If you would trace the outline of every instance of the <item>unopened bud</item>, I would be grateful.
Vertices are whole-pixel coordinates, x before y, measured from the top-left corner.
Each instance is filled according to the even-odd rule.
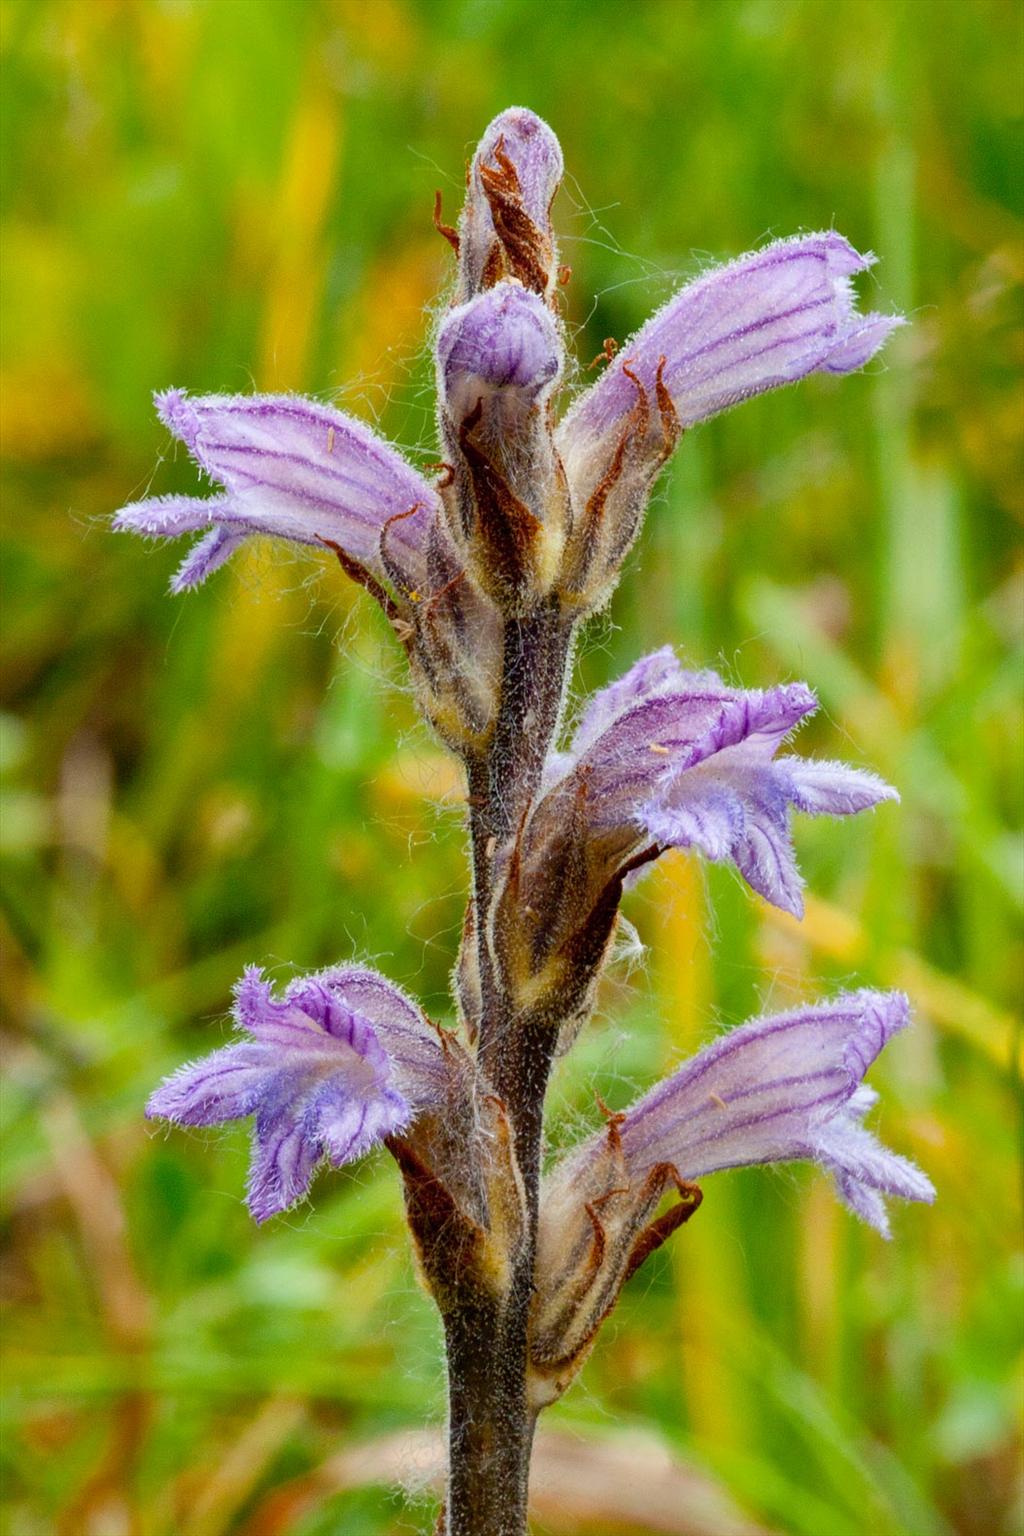
[[[465,299],[511,276],[539,295],[550,296],[557,281],[557,258],[549,211],[563,173],[562,153],[556,136],[540,118],[525,108],[510,108],[494,119],[483,136],[469,168],[467,194],[460,227],[460,297]]]
[[[563,482],[553,448],[548,401],[562,371],[563,345],[558,325],[542,299],[514,281],[505,281],[449,313],[441,327],[436,344],[442,434],[454,478],[443,494],[450,527],[479,583],[507,611],[523,611],[548,590],[560,560],[567,509]]]

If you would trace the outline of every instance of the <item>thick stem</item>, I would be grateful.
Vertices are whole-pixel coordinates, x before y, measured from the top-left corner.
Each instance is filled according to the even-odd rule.
[[[448,1536],[525,1536],[527,1529],[527,1499],[533,1424],[526,1397],[526,1330],[529,1289],[500,1308],[486,1301],[462,1304],[445,1319],[449,1383],[449,1473],[446,1514]]]
[[[538,786],[546,756],[558,724],[572,644],[572,626],[553,603],[542,606],[528,617],[506,620],[499,710],[487,758],[470,768],[469,787],[476,937],[483,1003],[479,1050],[481,1062],[494,1081],[503,1075],[498,1063],[511,1022],[509,1006],[493,973],[487,937],[487,916],[492,892],[491,873],[494,855],[515,831]],[[517,1115],[509,1105],[514,1124]]]
[[[506,619],[499,712],[487,761],[487,802],[488,832],[501,839],[514,829],[536,789],[549,746],[558,722],[571,643],[571,626],[554,603],[549,601],[524,618]]]
[[[500,1301],[474,1293],[457,1297],[445,1316],[449,1385],[449,1481],[446,1515],[447,1536],[526,1536],[530,1457],[535,1419],[527,1398],[528,1320],[533,1287],[544,1099],[557,1031],[550,1021],[519,1016],[492,963],[486,932],[494,854],[513,835],[539,784],[545,758],[557,726],[571,646],[571,627],[553,604],[525,618],[507,620],[499,712],[489,754],[470,771],[473,896],[482,1006],[477,1055],[498,1097],[503,1101],[512,1127],[517,1162],[527,1195],[527,1233],[515,1255],[508,1293]]]

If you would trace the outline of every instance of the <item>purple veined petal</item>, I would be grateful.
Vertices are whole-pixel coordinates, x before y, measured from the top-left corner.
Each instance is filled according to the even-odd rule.
[[[361,422],[317,401],[290,395],[192,396],[173,388],[155,396],[160,419],[184,442],[200,467],[234,495],[237,518],[243,517],[237,498],[247,496],[250,514],[258,520],[262,497],[266,499],[272,524],[256,531],[274,532],[280,526],[284,536],[315,543],[332,536],[357,559],[375,560],[381,523],[415,505],[433,506],[436,500],[432,488],[398,453]],[[424,533],[411,519],[395,527],[395,542],[418,549]],[[335,518],[333,526],[323,526],[326,518]]]
[[[802,886],[789,829],[789,807],[808,814],[851,815],[899,795],[873,774],[841,764],[794,758],[771,759],[762,751],[755,756],[733,745],[690,769],[672,770],[660,781],[656,793],[640,811],[642,822],[655,840],[667,846],[695,846],[714,862],[731,858],[748,884],[768,901],[800,918],[803,912]],[[768,729],[750,739],[772,748],[783,738]]]
[[[125,508],[115,519],[115,527],[163,538],[213,523],[225,531],[220,542],[210,537],[176,577],[177,588],[194,585],[231,554],[226,535],[263,534],[321,548],[326,540],[337,544],[354,560],[383,576],[379,545],[386,523],[389,554],[408,574],[411,586],[423,580],[425,546],[440,504],[432,487],[394,450],[365,425],[327,405],[298,396],[191,396],[174,388],[155,397],[161,420],[184,442],[200,467],[227,492],[205,502],[189,498],[157,498]]]
[[[249,537],[248,533],[216,524],[213,529],[191,549],[173,576],[170,585],[171,592],[176,595],[195,588],[230,559],[240,545]]]
[[[792,757],[778,759],[778,769],[787,774],[790,800],[796,808],[809,814],[847,815],[856,813],[885,801],[899,801],[898,791],[871,772],[852,768],[843,763]]]
[[[711,783],[703,782],[703,792],[691,794],[669,810],[654,804],[644,811],[643,824],[649,836],[664,847],[696,847],[710,862],[721,862],[731,858],[746,829],[746,818],[737,796]]]
[[[303,1196],[319,1163],[326,1157],[336,1165],[361,1155],[373,1145],[406,1125],[425,1106],[440,1107],[445,1096],[438,1082],[450,1057],[452,1074],[457,1069],[455,1048],[446,1051],[435,1034],[430,1044],[438,1065],[432,1076],[407,1048],[410,1036],[419,1048],[414,1005],[397,989],[364,968],[336,971],[351,981],[347,995],[324,979],[332,973],[296,978],[278,998],[258,966],[248,967],[235,989],[235,1025],[249,1037],[173,1074],[152,1096],[146,1113],[180,1123],[210,1125],[250,1115],[256,1116],[248,1204],[260,1222]],[[395,1059],[360,1005],[360,998],[370,1001],[372,1012],[387,1022],[400,1047]],[[406,1081],[416,1089],[416,1097],[405,1096]]]
[[[640,811],[641,821],[653,839],[664,846],[695,847],[713,862],[732,860],[748,884],[767,900],[798,917],[803,914],[802,889],[789,829],[789,802],[785,777],[780,777],[770,759],[759,763],[737,758],[737,749],[727,749],[689,770],[671,774],[662,781],[657,793]]]
[[[862,1088],[853,1095],[841,1112],[821,1126],[813,1142],[813,1157],[832,1173],[840,1198],[854,1213],[886,1238],[891,1236],[884,1196],[929,1203],[935,1200],[935,1189],[926,1175],[909,1160],[888,1149],[860,1123],[876,1097]]]
[[[293,998],[287,990],[283,999],[276,999],[259,966],[249,966],[235,989],[234,1017],[239,1028],[247,1032],[262,1046],[290,1053],[293,1058],[337,1055],[337,1042],[333,1039],[321,1014],[306,1005],[307,998]],[[352,1048],[353,1041],[344,1039],[343,1044]]]
[[[827,1003],[755,1020],[722,1036],[637,1102],[617,1124],[626,1175],[635,1183],[660,1162],[671,1163],[683,1179],[692,1180],[727,1168],[796,1160],[814,1160],[834,1175],[840,1195],[855,1212],[887,1236],[888,1228],[882,1195],[927,1202],[935,1197],[928,1178],[908,1160],[889,1151],[859,1123],[878,1097],[861,1083],[862,1074],[910,1017],[904,995],[862,990]],[[587,1169],[601,1159],[608,1139],[601,1134],[583,1145],[555,1174],[562,1186],[585,1180]]]
[[[870,267],[874,257],[860,254],[837,232],[788,238],[711,271],[678,291],[620,350],[618,359],[574,405],[560,428],[559,441],[571,479],[577,462],[617,435],[636,402],[636,386],[622,367],[624,363],[653,397],[658,366],[664,358],[663,379],[683,428],[699,422],[747,398],[819,371],[843,373],[863,366],[903,320],[895,316],[857,314],[851,276]]]
[[[844,374],[855,371],[866,365],[884,346],[893,332],[907,324],[903,316],[887,315],[872,312],[864,316],[862,325],[848,332],[829,352],[822,366],[824,371],[837,374]]]
[[[818,704],[806,685],[792,684],[766,691],[730,689],[713,673],[688,673],[671,666],[671,653],[661,652],[632,670],[643,691],[631,687],[632,674],[598,695],[585,714],[573,743],[573,754],[589,774],[601,822],[626,814],[639,820],[657,840],[668,845],[699,845],[710,859],[733,856],[732,847],[745,833],[744,801],[758,795],[770,810],[786,808],[782,786],[764,772],[779,744]]]
[[[684,672],[671,646],[666,646],[635,663],[623,677],[601,689],[591,698],[581,716],[573,736],[572,756],[580,759],[592,745],[622,717],[650,699],[666,692],[681,692],[684,687]]]
[[[850,1117],[837,1116],[834,1121],[827,1122],[814,1142],[814,1156],[844,1178],[854,1180],[883,1194],[911,1200],[928,1201],[934,1199],[934,1190],[930,1180],[909,1160],[890,1151],[869,1131]]]
[[[737,796],[737,803],[742,807],[743,827],[731,851],[737,868],[749,886],[766,900],[799,919],[804,914],[803,885],[789,828],[788,801],[769,771],[768,773],[746,775],[745,793]]]
[[[767,758],[803,719],[817,708],[817,700],[805,684],[789,684],[765,691],[730,688],[714,672],[688,672],[679,667],[669,647],[641,660],[621,680],[598,692],[585,711],[572,741],[572,758],[599,772],[604,765],[632,762],[646,780],[675,775],[731,748],[742,748],[745,758]]]
[[[233,504],[230,496],[217,496],[206,499],[169,495],[149,499],[124,507],[113,519],[113,530],[132,532],[145,537],[172,538],[205,529],[206,536],[193,546],[171,580],[171,591],[176,594],[194,588],[228,560],[247,536],[246,530],[227,526],[213,520],[220,516],[233,517]]]
[[[164,495],[146,499],[126,506],[113,516],[112,526],[115,531],[126,531],[149,537],[174,537],[208,528],[221,512],[227,512],[230,506],[230,497],[218,496],[205,499],[176,495]]]
[[[844,1174],[835,1174],[834,1179],[836,1191],[842,1203],[856,1216],[888,1240],[891,1236],[891,1227],[884,1199],[878,1191]]]
[[[554,277],[555,252],[549,211],[564,170],[561,148],[551,128],[527,108],[512,107],[499,114],[485,130],[469,168],[466,199],[460,223],[460,293],[466,298],[486,287],[509,271],[527,281],[538,293],[548,289]],[[517,248],[515,228],[510,229],[505,211],[509,204],[525,213],[533,227],[533,237],[526,240],[523,252]]]
[[[312,983],[318,990],[322,989],[370,1021],[382,1041],[404,1036],[420,1038],[433,1046],[437,1046],[437,1035],[413,1000],[397,986],[380,973],[367,966],[332,966],[308,978],[301,978],[289,986],[289,995],[312,999],[312,987],[307,993],[306,982]]]
[[[732,860],[751,887],[770,902],[798,917],[803,914],[802,883],[798,872],[788,823],[790,806],[810,814],[852,814],[896,795],[875,776],[850,769],[843,789],[838,765],[827,765],[830,771],[818,778],[812,760],[803,774],[803,760],[789,758],[776,762],[768,756],[752,761],[734,746],[691,767],[669,772],[637,814],[652,838],[663,846],[696,847],[711,861]]]
[[[765,690],[732,690],[711,733],[711,740],[699,748],[705,757],[732,747],[741,748],[746,759],[765,759],[774,753],[782,741],[818,708],[818,700],[807,684],[796,682]]]
[[[323,1020],[325,1029],[339,1006],[369,1022],[388,1059],[393,1085],[417,1112],[445,1107],[453,1091],[466,1088],[469,1063],[454,1041],[443,1044],[439,1034],[408,996],[379,973],[365,966],[333,967],[309,977],[301,978],[289,986],[287,995],[312,1016]]]
[[[861,990],[826,1003],[751,1021],[721,1036],[638,1103],[619,1129],[629,1161],[675,1161],[683,1178],[713,1170],[706,1158],[728,1154],[728,1165],[754,1151],[761,1138],[777,1139],[777,1125],[798,1113],[805,1141],[815,1124],[848,1103],[860,1085],[862,1075],[892,1037],[909,1023],[909,1008],[905,995]],[[691,1148],[705,1159],[699,1168],[686,1159]],[[764,1160],[751,1154],[748,1161]]]
[[[265,1074],[264,1054],[253,1044],[244,1043],[226,1047],[201,1060],[179,1068],[151,1095],[146,1107],[147,1118],[165,1119],[181,1125],[216,1125],[253,1113]]]
[[[562,368],[563,348],[556,323],[544,301],[514,281],[504,281],[452,311],[441,324],[436,343],[440,395],[454,421],[464,421],[479,400],[485,410],[493,403],[500,411],[505,429],[522,430],[528,415],[556,382]]]
[[[301,1105],[297,1114],[293,1104],[275,1111],[258,1113],[253,1143],[253,1154],[247,1191],[247,1202],[252,1215],[259,1224],[284,1211],[306,1195],[323,1154],[321,1142],[309,1133]]]
[[[358,1159],[386,1137],[404,1129],[412,1115],[410,1106],[401,1094],[389,1088],[373,1099],[358,1099],[349,1094],[335,1080],[324,1084],[311,1101],[307,1111],[307,1123],[323,1147],[332,1165],[336,1167]]]

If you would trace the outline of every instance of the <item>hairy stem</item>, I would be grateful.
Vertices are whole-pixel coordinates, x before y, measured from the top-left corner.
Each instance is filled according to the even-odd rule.
[[[492,873],[495,855],[514,836],[538,786],[546,754],[557,727],[571,647],[571,627],[553,604],[506,623],[500,705],[490,751],[470,772],[473,898],[481,996],[478,1057],[508,1115],[527,1200],[527,1237],[513,1257],[508,1293],[499,1301],[473,1293],[458,1297],[445,1316],[449,1385],[449,1481],[446,1515],[447,1536],[525,1536],[530,1456],[534,1423],[527,1396],[528,1322],[533,1286],[544,1099],[557,1032],[553,1021],[520,1016],[493,963],[487,939],[487,917],[493,891]]]
[[[526,1399],[526,1327],[529,1292],[524,1296],[514,1296],[504,1306],[466,1301],[445,1318],[449,1382],[449,1477],[446,1514],[448,1536],[525,1536],[532,1424]]]
[[[501,839],[513,830],[536,789],[549,745],[558,723],[571,644],[571,627],[553,602],[548,602],[524,618],[506,620],[503,654],[500,704],[492,744],[487,759],[488,786],[487,799],[488,831]]]
[[[481,1063],[495,1081],[501,1074],[498,1063],[510,1025],[509,1008],[493,970],[487,936],[487,918],[492,890],[493,859],[516,831],[538,787],[547,752],[557,728],[571,648],[572,628],[553,603],[523,618],[506,620],[499,708],[490,748],[483,760],[471,766],[469,777],[470,820],[476,938],[484,1003],[479,1046]],[[508,1105],[515,1124],[515,1106]]]

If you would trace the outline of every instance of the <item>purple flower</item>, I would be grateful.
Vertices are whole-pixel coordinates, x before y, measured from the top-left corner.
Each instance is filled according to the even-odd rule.
[[[599,880],[628,865],[643,848],[694,847],[712,861],[732,861],[751,887],[772,903],[799,916],[802,911],[801,884],[788,827],[791,808],[811,814],[847,815],[899,796],[872,773],[842,764],[775,755],[782,742],[818,704],[805,684],[790,684],[763,691],[728,688],[714,672],[686,673],[669,647],[642,659],[619,680],[596,694],[582,715],[569,751],[549,757],[545,778],[547,793],[537,811],[533,836],[545,844],[554,827],[570,825],[570,807],[581,807],[587,842],[603,856],[591,861]]]
[[[294,1205],[306,1192],[322,1160],[336,1167],[360,1157],[381,1139],[405,1129],[420,1112],[444,1105],[455,1068],[453,1056],[410,1001],[380,975],[362,967],[337,968],[292,980],[279,1001],[258,967],[250,967],[238,985],[233,1013],[237,1028],[248,1037],[174,1073],[151,1095],[146,1115],[185,1125],[213,1125],[252,1115],[256,1117],[247,1204],[258,1222]]]
[[[426,552],[440,503],[433,488],[393,449],[362,423],[328,406],[297,396],[190,396],[178,389],[155,396],[160,418],[187,447],[201,469],[225,491],[206,500],[175,495],[152,498],[125,507],[115,518],[114,528],[166,539],[207,528],[171,581],[177,593],[197,585],[230,557],[246,536],[265,534],[320,548],[329,542],[379,579],[391,579],[412,589],[424,586]]]
[[[558,440],[572,486],[582,496],[603,475],[642,392],[654,401],[659,373],[680,425],[687,427],[752,396],[818,372],[849,373],[864,365],[903,321],[899,316],[857,313],[851,277],[873,265],[874,256],[859,254],[839,233],[829,232],[781,240],[755,253],[714,269],[681,289],[622,348],[600,379],[578,399],[559,429]]]
[[[461,422],[481,401],[485,409],[498,409],[513,431],[521,429],[520,421],[548,394],[560,375],[564,350],[554,317],[542,300],[514,280],[501,283],[450,312],[443,321],[436,340],[439,393],[449,417]]]
[[[499,114],[485,131],[469,168],[466,199],[459,228],[460,298],[465,299],[510,275],[537,293],[549,294],[556,275],[556,255],[549,211],[563,173],[562,149],[550,128],[529,109],[512,107]]]
[[[905,995],[864,990],[842,995],[834,1001],[748,1022],[712,1043],[615,1120],[609,1133],[591,1139],[551,1175],[557,1201],[569,1198],[568,1190],[589,1188],[597,1166],[611,1157],[631,1183],[639,1183],[658,1164],[670,1164],[681,1180],[694,1180],[713,1172],[736,1167],[799,1160],[815,1161],[834,1177],[840,1199],[884,1236],[890,1236],[884,1196],[931,1203],[936,1195],[930,1180],[912,1163],[884,1147],[861,1123],[878,1096],[862,1083],[864,1074],[889,1040],[907,1025],[910,1013]]]
[[[701,1190],[688,1181],[728,1168],[801,1160],[816,1162],[833,1177],[840,1200],[884,1237],[890,1236],[885,1197],[930,1202],[936,1197],[930,1179],[910,1161],[886,1149],[861,1122],[878,1097],[861,1079],[882,1048],[909,1020],[905,996],[864,990],[822,1004],[751,1022],[720,1037],[623,1113],[609,1114],[607,1128],[568,1153],[546,1176],[542,1187],[536,1272],[539,1282],[531,1310],[531,1354],[536,1375],[535,1396],[541,1405],[559,1396],[580,1366],[628,1277],[701,1205]],[[680,1201],[658,1217],[659,1203],[675,1188]]]

